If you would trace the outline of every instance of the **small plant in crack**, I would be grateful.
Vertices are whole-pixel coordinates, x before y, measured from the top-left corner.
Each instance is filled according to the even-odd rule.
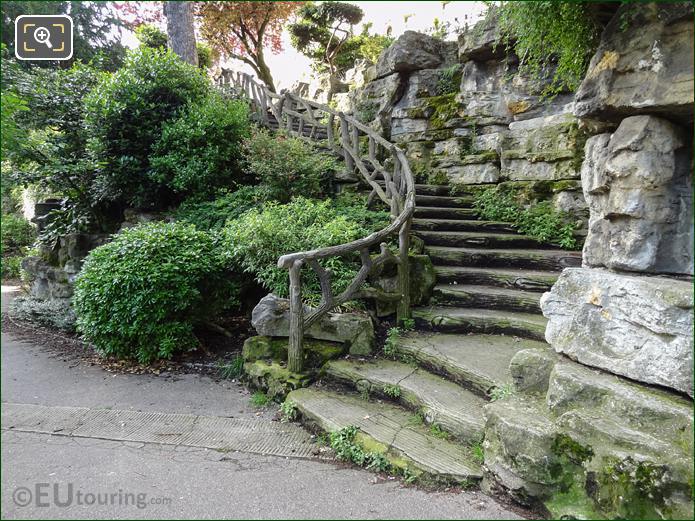
[[[387,333],[387,337],[385,341],[383,350],[385,355],[392,358],[398,356],[397,346],[397,342],[402,332],[400,328],[395,327],[389,329]]]
[[[401,328],[405,331],[411,331],[415,329],[415,320],[411,318],[405,318],[401,319],[400,324]]]
[[[448,439],[449,437],[449,433],[441,428],[441,426],[434,423],[430,425],[430,434],[435,437],[441,439]]]
[[[265,393],[260,391],[255,391],[251,396],[250,401],[253,406],[257,408],[261,408],[265,407],[269,404],[271,400],[269,396]]]
[[[410,416],[407,422],[408,427],[409,426],[413,426],[424,425],[425,423],[425,415],[423,411],[422,410],[418,410],[417,412],[411,415]]]
[[[281,404],[280,408],[282,416],[281,421],[286,422],[291,422],[296,420],[299,413],[297,404],[291,400],[287,400]]]
[[[470,445],[470,451],[473,458],[480,464],[484,463],[484,449],[482,441],[476,441]]]
[[[217,366],[220,376],[225,379],[237,379],[241,377],[244,372],[243,368],[244,364],[244,359],[240,356],[236,355],[230,362],[225,363],[220,361]]]
[[[493,401],[504,399],[513,395],[514,391],[512,385],[507,383],[501,386],[493,388],[490,392],[490,400]]]
[[[387,384],[383,386],[383,393],[391,398],[396,399],[400,398],[401,394],[401,389],[399,385],[395,384]]]

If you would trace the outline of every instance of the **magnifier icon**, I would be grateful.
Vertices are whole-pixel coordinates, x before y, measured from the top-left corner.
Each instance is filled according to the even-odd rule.
[[[34,37],[37,42],[44,44],[50,49],[52,49],[52,45],[49,40],[50,36],[50,31],[45,27],[38,27],[34,32]]]

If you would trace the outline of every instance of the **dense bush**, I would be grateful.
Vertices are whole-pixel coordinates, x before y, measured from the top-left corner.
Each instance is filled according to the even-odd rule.
[[[371,232],[359,220],[352,220],[338,213],[330,200],[318,202],[299,197],[288,204],[267,203],[262,210],[254,209],[247,212],[238,219],[229,222],[223,231],[227,254],[238,262],[245,271],[252,274],[261,285],[280,296],[286,296],[288,292],[288,270],[277,267],[278,258],[285,254],[346,243],[366,236]],[[350,283],[358,268],[354,258],[332,258],[325,261],[324,266],[332,270],[334,291],[340,292]],[[320,294],[318,280],[313,273],[308,271],[303,278],[305,298],[314,303]]]
[[[478,191],[475,195],[474,202],[474,207],[481,218],[488,220],[500,221],[513,223],[519,231],[535,238],[543,242],[555,244],[567,249],[573,249],[577,247],[577,242],[574,236],[575,225],[569,214],[555,210],[550,202],[546,201],[528,204],[522,204],[520,195],[513,190],[497,186]]]
[[[175,54],[141,46],[129,53],[123,67],[113,74],[105,77],[97,87],[91,92],[86,101],[86,122],[95,139],[91,142],[91,149],[103,165],[98,178],[98,196],[108,200],[119,200],[128,205],[159,208],[165,207],[170,203],[171,192],[168,187],[159,185],[150,175],[150,164],[149,159],[153,146],[159,139],[165,122],[177,117],[184,107],[201,100],[209,95],[211,87],[203,73],[183,61]]]
[[[22,256],[14,255],[16,256],[7,255],[3,255],[1,259],[1,273],[2,279],[18,279],[21,274],[21,264]]]
[[[220,230],[228,220],[237,218],[250,209],[260,207],[267,199],[267,193],[263,186],[245,186],[234,192],[220,194],[217,198],[211,201],[202,201],[195,199],[184,201],[172,215],[178,221],[183,221],[194,225],[200,230]]]
[[[36,231],[34,226],[28,221],[22,217],[12,214],[6,214],[1,217],[0,225],[1,229],[1,252],[4,254],[12,252],[18,252],[21,248],[31,246],[34,242],[36,238]]]
[[[168,187],[177,194],[196,194],[200,196],[210,195],[220,188],[224,187],[231,188],[241,180],[242,174],[240,163],[242,156],[242,140],[249,136],[250,128],[248,104],[241,100],[227,100],[218,95],[211,95],[204,100],[190,105],[177,119],[163,123],[161,136],[154,146],[150,159],[152,180],[159,185]]]
[[[287,202],[295,196],[318,198],[325,196],[329,192],[330,178],[339,168],[337,161],[327,154],[319,152],[314,146],[299,138],[272,134],[264,130],[260,130],[245,142],[245,154],[248,171],[267,187],[269,198],[282,202]]]
[[[237,286],[227,275],[226,262],[213,236],[190,225],[179,223],[153,223],[122,231],[113,241],[93,250],[87,258],[75,285],[73,304],[77,318],[77,329],[103,354],[135,359],[145,364],[159,358],[170,358],[175,352],[194,348],[198,343],[194,335],[194,325],[213,320],[222,308],[237,303]]]

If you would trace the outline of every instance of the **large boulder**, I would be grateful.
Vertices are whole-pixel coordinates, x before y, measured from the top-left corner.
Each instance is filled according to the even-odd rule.
[[[693,290],[690,282],[659,277],[650,277],[613,273],[607,270],[583,268],[566,268],[549,292],[544,294],[541,300],[542,313],[549,319],[546,331],[546,339],[558,353],[562,353],[583,364],[599,368],[642,382],[669,387],[693,395]]]
[[[642,5],[638,8],[628,3],[621,7],[604,31],[599,47],[591,61],[586,75],[576,94],[575,115],[582,117],[609,117],[660,113],[689,123],[693,118],[693,5],[689,3],[655,3]],[[629,28],[623,27],[627,21]]]
[[[362,88],[354,91],[352,104],[355,117],[364,123],[369,125],[376,131],[389,138],[391,131],[391,120],[393,109],[403,94],[407,83],[399,73],[394,73],[368,83]]]
[[[374,328],[370,317],[366,314],[354,313],[329,313],[305,331],[305,337],[343,343],[348,347],[351,354],[360,355],[371,354],[374,342]],[[270,337],[289,337],[289,301],[278,297],[273,294],[267,294],[252,311],[252,325],[260,335]],[[305,306],[305,315],[309,312],[309,308]]]
[[[492,9],[485,18],[463,32],[458,36],[458,52],[460,61],[464,62],[471,60],[486,61],[498,58],[504,58],[506,53],[506,45],[502,42],[498,22],[498,14],[496,9]]]
[[[419,70],[436,68],[441,65],[444,60],[442,53],[442,42],[431,36],[413,31],[405,31],[395,42],[380,55],[376,65],[376,74],[378,79],[394,73],[408,73]]]
[[[635,116],[624,119],[614,134],[603,134],[590,138],[587,142],[581,173],[584,194],[591,211],[588,234],[584,248],[584,262],[590,266],[605,266],[609,268],[648,272],[693,274],[693,243],[692,188],[690,154],[679,128],[671,122],[652,116]]]

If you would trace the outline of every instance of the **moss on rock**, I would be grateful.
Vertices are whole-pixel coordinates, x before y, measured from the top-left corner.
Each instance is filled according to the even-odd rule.
[[[288,370],[286,366],[277,362],[257,360],[253,362],[245,362],[244,369],[249,381],[254,387],[265,390],[266,394],[273,399],[283,399],[290,391],[308,386],[312,380],[311,376],[303,374],[294,373]]]
[[[288,351],[288,338],[277,338],[265,336],[255,336],[247,339],[244,343],[242,351],[242,356],[246,362],[254,362],[260,360],[271,360],[277,362],[286,362]],[[316,368],[321,366],[329,360],[341,356],[345,350],[344,345],[338,343],[305,338],[303,343],[304,349],[304,359],[307,366],[311,368]]]

